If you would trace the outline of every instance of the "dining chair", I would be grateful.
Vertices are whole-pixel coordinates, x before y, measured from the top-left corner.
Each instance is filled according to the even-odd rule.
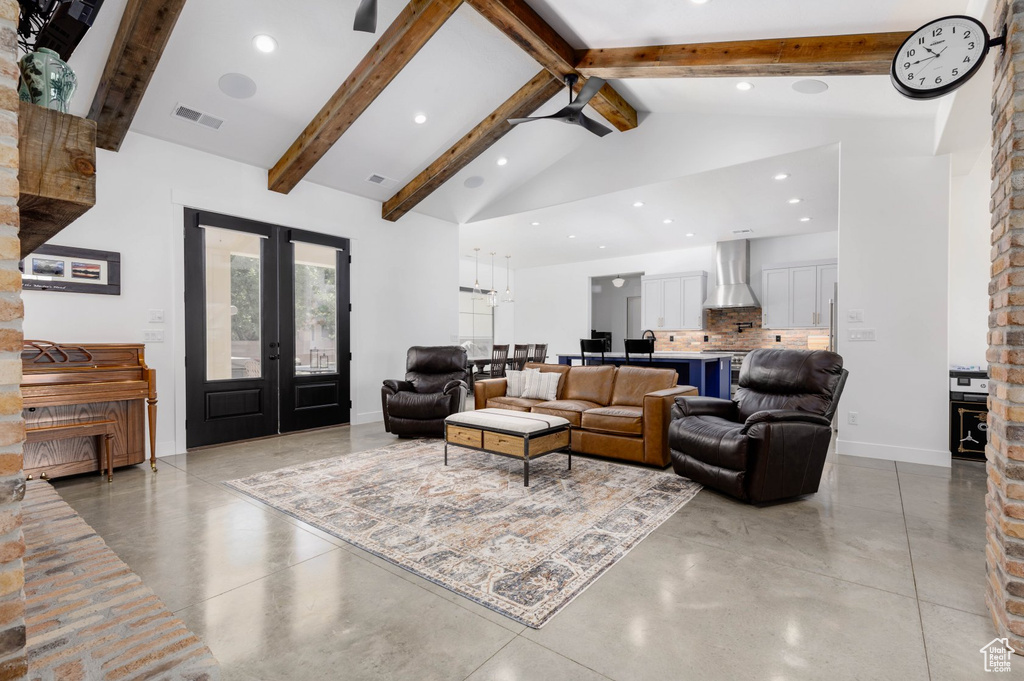
[[[605,340],[601,338],[596,339],[592,338],[585,338],[580,340],[581,350],[581,359],[584,366],[597,364],[598,355],[602,366],[605,362]],[[589,358],[588,353],[591,355]]]
[[[547,356],[547,344],[535,344],[531,354],[530,361],[534,363],[544,363]]]
[[[513,370],[522,371],[529,358],[529,354],[530,346],[527,344],[515,344],[513,348],[512,356],[508,361],[508,367]]]
[[[634,364],[633,356],[640,355],[647,355],[647,364],[653,364],[653,355],[655,343],[653,339],[625,339],[624,344],[625,348],[626,364]]]
[[[505,377],[506,367],[508,359],[509,345],[500,345],[494,344],[492,348],[491,362],[489,366],[489,378],[500,378]]]

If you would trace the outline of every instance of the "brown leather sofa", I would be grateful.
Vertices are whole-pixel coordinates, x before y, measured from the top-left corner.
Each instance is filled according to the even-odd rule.
[[[476,409],[496,408],[561,416],[572,424],[571,447],[573,452],[629,461],[663,468],[669,465],[670,459],[667,436],[672,407],[677,396],[697,395],[697,389],[691,386],[676,386],[677,374],[675,370],[628,366],[617,367],[612,365],[580,367],[546,364],[528,363],[525,368],[561,374],[555,400],[549,401],[505,396],[507,382],[505,378],[476,381],[474,388]]]

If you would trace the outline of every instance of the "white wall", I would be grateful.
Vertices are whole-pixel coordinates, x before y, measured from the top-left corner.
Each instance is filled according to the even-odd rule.
[[[839,407],[839,453],[950,466],[947,438],[948,387],[947,314],[950,173],[948,156],[894,157],[843,147],[840,180],[839,276],[840,297],[838,348],[851,375]],[[846,339],[852,326],[876,330],[876,342],[853,342]],[[864,310],[864,323],[850,324],[847,310]],[[859,425],[848,425],[848,413],[858,412]]]
[[[380,420],[379,387],[383,379],[404,376],[406,349],[415,344],[448,344],[457,332],[458,238],[456,226],[415,214],[408,214],[395,224],[381,220],[379,203],[303,182],[288,196],[266,190],[267,171],[137,134],[129,134],[119,153],[98,152],[98,204],[53,240],[57,244],[121,252],[122,264],[122,296],[111,296],[25,291],[25,337],[63,342],[141,342],[144,328],[164,328],[166,343],[146,345],[147,363],[157,370],[159,397],[158,454],[165,455],[185,451],[184,429],[183,214],[186,206],[352,238],[352,422]],[[149,309],[165,309],[165,324],[148,324]]]
[[[625,282],[621,288],[614,287],[610,278],[598,278],[592,281],[591,310],[591,330],[612,332],[612,344],[611,348],[613,352],[624,352],[625,348],[623,341],[625,337],[627,325],[627,298],[641,296],[641,278],[637,276],[624,276]]]
[[[518,286],[517,295],[516,337],[545,337],[549,343],[549,355],[579,353],[579,338],[588,337],[591,327],[591,277],[612,277],[621,272],[643,272],[648,275],[695,271],[708,271],[708,290],[716,284],[714,244],[686,249],[533,268],[516,270]],[[836,258],[838,251],[838,236],[835,231],[817,234],[751,240],[751,278],[756,292],[760,293],[760,265]]]
[[[949,277],[949,363],[953,365],[987,367],[986,358],[989,304],[988,287],[991,269],[990,240],[991,147],[987,146],[980,152],[971,173],[951,178],[950,201]]]

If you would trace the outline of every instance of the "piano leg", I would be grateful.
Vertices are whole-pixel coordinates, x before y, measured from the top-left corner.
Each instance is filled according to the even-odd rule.
[[[157,473],[156,460],[156,433],[157,399],[155,370],[149,368],[147,371],[148,392],[149,392],[147,400],[149,428],[150,450],[150,458],[151,468],[154,473]]]
[[[113,479],[112,472],[113,472],[112,455],[112,448],[113,434],[108,432],[104,437],[106,460],[106,464],[108,483],[112,483]]]

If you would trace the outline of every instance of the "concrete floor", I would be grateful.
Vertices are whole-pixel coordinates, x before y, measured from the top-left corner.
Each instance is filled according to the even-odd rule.
[[[336,679],[553,680],[795,679],[948,680],[986,678],[979,649],[995,636],[984,602],[985,466],[955,461],[953,470],[831,455],[819,494],[793,503],[756,509],[704,490],[541,630],[526,628],[218,484],[223,480],[392,443],[379,424],[312,432],[163,458],[157,476],[143,466],[118,471],[112,486],[93,476],[57,481],[57,489],[186,624],[205,639],[221,663],[225,679],[302,680]],[[1024,656],[1015,659],[1011,678],[1024,678]]]

